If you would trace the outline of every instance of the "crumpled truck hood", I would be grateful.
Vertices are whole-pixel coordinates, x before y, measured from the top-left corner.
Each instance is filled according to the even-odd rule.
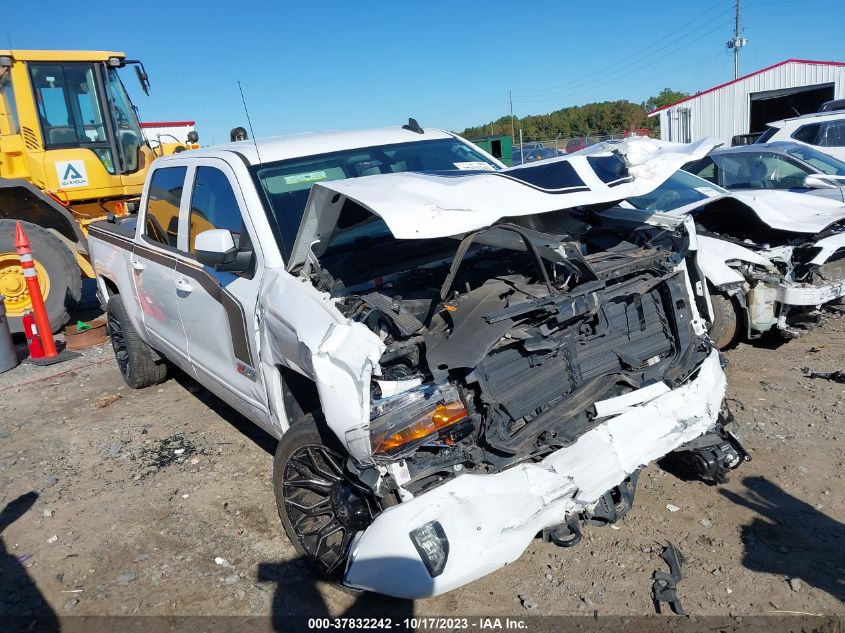
[[[574,155],[540,161],[496,172],[474,172],[400,173],[379,175],[315,184],[312,188],[287,269],[297,268],[307,260],[311,251],[318,258],[324,253],[336,229],[341,210],[347,200],[351,200],[383,219],[392,234],[399,239],[439,238],[462,234],[488,226],[505,217],[526,216],[586,205],[608,204],[648,193],[658,187],[685,163],[701,158],[720,143],[717,139],[707,138],[692,144],[671,143],[644,138],[634,138],[616,142],[601,143]],[[597,159],[612,157],[615,152],[624,157],[628,165],[628,176],[618,177],[601,168]]]

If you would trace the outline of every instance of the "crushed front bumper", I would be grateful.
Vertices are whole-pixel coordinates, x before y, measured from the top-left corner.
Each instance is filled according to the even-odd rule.
[[[803,286],[788,284],[781,284],[778,288],[778,292],[777,301],[784,305],[793,306],[818,306],[839,298],[845,296],[845,280],[828,284],[813,286]]]
[[[482,577],[516,560],[540,530],[563,523],[568,515],[577,514],[640,467],[663,456],[715,427],[725,391],[725,377],[715,349],[700,367],[695,378],[683,386],[655,397],[656,391],[646,387],[640,403],[633,392],[625,396],[624,406],[608,407],[619,412],[579,438],[573,445],[556,451],[538,463],[525,463],[492,475],[464,474],[397,506],[385,510],[353,543],[344,580],[346,585],[410,600],[442,594]],[[409,533],[436,520],[448,541],[448,557],[441,573],[432,578]]]

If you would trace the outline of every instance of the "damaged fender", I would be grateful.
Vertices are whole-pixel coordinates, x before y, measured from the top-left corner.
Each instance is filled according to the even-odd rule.
[[[845,248],[845,232],[839,234],[830,236],[822,239],[815,243],[814,246],[820,249],[819,253],[810,260],[810,264],[821,265],[828,261],[835,253],[841,249]]]
[[[699,247],[698,256],[698,264],[708,281],[717,287],[745,282],[745,277],[739,272],[727,264],[728,261],[735,260],[742,261],[758,265],[773,273],[778,274],[777,270],[768,259],[750,250],[734,243],[698,234]]]
[[[293,366],[285,359],[297,359],[297,368],[315,381],[320,398],[322,412],[329,427],[346,446],[351,456],[362,461],[369,459],[369,391],[372,374],[385,347],[379,338],[362,324],[345,319],[336,309],[327,295],[318,291],[306,281],[290,276],[282,270],[270,271],[261,293],[261,305],[266,307],[261,323],[270,337],[274,364]]]

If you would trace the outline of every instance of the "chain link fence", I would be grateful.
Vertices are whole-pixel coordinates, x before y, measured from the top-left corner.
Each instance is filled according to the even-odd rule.
[[[576,152],[597,143],[612,140],[619,140],[631,136],[652,136],[648,130],[638,130],[633,132],[605,135],[595,135],[571,137],[567,138],[559,137],[534,141],[524,141],[521,147],[517,142],[513,146],[513,164],[526,163]]]

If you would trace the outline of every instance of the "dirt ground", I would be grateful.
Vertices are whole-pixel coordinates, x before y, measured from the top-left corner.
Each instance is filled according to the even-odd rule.
[[[651,597],[651,573],[667,567],[658,556],[667,540],[677,545],[687,559],[678,593],[687,614],[738,615],[785,613],[845,614],[845,502],[843,490],[845,435],[845,384],[803,377],[802,367],[824,372],[845,368],[845,316],[831,312],[823,325],[798,340],[739,345],[727,353],[730,402],[753,460],[739,469],[727,485],[711,486],[691,479],[671,464],[649,466],[643,473],[632,512],[613,528],[588,528],[581,544],[566,550],[536,539],[518,561],[482,580],[446,595],[412,603],[370,596],[351,596],[314,579],[281,530],[270,482],[274,441],[183,375],[142,392],[125,388],[107,345],[88,350],[80,358],[49,368],[24,366],[0,375],[0,614],[112,615],[287,614],[328,615],[522,615],[551,614],[646,615],[656,612]]]

